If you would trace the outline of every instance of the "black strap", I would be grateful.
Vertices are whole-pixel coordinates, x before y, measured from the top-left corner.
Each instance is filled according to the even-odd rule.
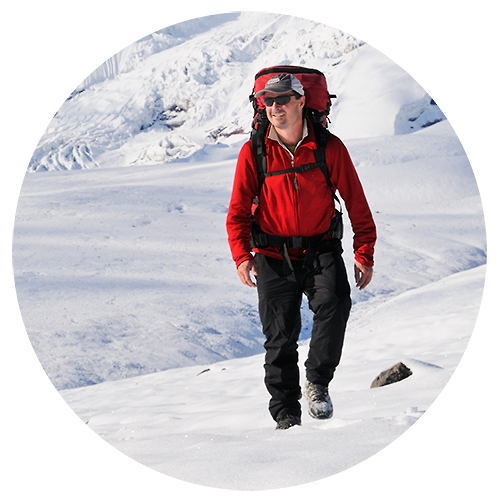
[[[319,166],[322,171],[326,181],[332,193],[334,199],[340,204],[340,202],[337,197],[332,183],[330,177],[326,161],[326,146],[328,139],[328,134],[326,129],[319,124],[315,123],[313,125],[317,147],[314,152],[315,158]]]
[[[317,147],[314,152],[316,162],[277,171],[267,172],[266,134],[269,126],[269,122],[264,110],[260,110],[254,118],[254,127],[251,139],[251,146],[255,157],[258,180],[258,190],[253,202],[258,205],[260,193],[266,177],[281,175],[294,172],[299,173],[318,167],[320,168],[324,176],[325,180],[331,191],[333,199],[338,203],[335,209],[336,216],[334,218],[337,222],[337,231],[331,234],[337,237],[342,237],[342,211],[341,204],[335,192],[335,189],[331,181],[326,161],[326,147],[328,140],[329,134],[325,127],[319,122],[312,121],[313,128]]]
[[[258,190],[256,196],[257,200],[266,177],[281,175],[288,173],[300,173],[318,167],[320,168],[330,189],[335,200],[339,202],[329,175],[328,168],[326,162],[326,146],[328,139],[328,132],[322,125],[314,122],[313,126],[317,147],[314,151],[316,162],[277,171],[269,172],[267,170],[266,134],[269,124],[268,118],[263,116],[256,117],[254,122],[257,124],[257,129],[253,131],[251,138],[251,146],[255,156],[258,179]]]
[[[264,177],[268,177],[285,174],[288,173],[299,173],[304,172],[317,167],[321,167],[320,163],[318,162],[314,162],[316,163],[311,163],[299,166],[300,167],[294,167],[282,170],[262,173]]]
[[[270,246],[281,247],[285,244],[288,249],[300,249],[304,250],[311,246],[316,246],[322,240],[324,236],[330,232],[330,229],[325,233],[312,236],[288,237],[272,235],[267,233],[262,230],[255,220],[253,220],[251,229],[252,241],[251,248],[264,248]]]
[[[264,182],[266,177],[281,175],[288,173],[300,173],[318,167],[320,168],[324,176],[325,180],[331,191],[333,199],[338,203],[335,209],[337,222],[341,227],[342,213],[341,203],[336,194],[335,189],[331,181],[326,160],[326,146],[328,139],[328,132],[324,126],[317,122],[312,122],[317,147],[314,152],[316,162],[307,164],[300,166],[271,172],[267,172],[267,161],[265,141],[265,136],[269,123],[268,121],[262,131],[256,131],[252,137],[252,148],[255,154],[258,178],[258,191],[255,197],[254,202],[258,205],[258,199]],[[340,229],[334,234],[341,237],[344,232]]]
[[[251,147],[255,157],[258,180],[258,191],[256,195],[256,199],[259,196],[265,177],[267,170],[266,135],[269,124],[269,121],[264,110],[259,110],[256,115],[252,124],[253,130],[251,136]]]

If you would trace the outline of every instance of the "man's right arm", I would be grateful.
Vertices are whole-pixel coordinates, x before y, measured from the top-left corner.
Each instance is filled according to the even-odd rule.
[[[253,154],[249,141],[243,145],[238,158],[235,174],[232,193],[226,221],[226,227],[228,235],[228,240],[232,256],[237,268],[243,263],[247,261],[253,261],[253,256],[250,249],[251,214],[253,199],[257,193],[258,189],[257,173]],[[252,270],[251,266],[248,271]],[[242,281],[247,285],[246,281]]]

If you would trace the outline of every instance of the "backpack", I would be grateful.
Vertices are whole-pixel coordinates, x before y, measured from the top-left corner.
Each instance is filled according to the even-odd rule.
[[[298,248],[309,249],[317,244],[325,235],[306,237],[288,237],[272,236],[262,231],[253,217],[263,183],[266,177],[292,172],[301,172],[315,168],[320,168],[336,202],[335,215],[326,234],[338,239],[342,239],[343,232],[342,213],[339,200],[336,195],[328,173],[325,156],[326,145],[328,138],[327,124],[331,105],[331,99],[337,96],[328,93],[326,79],[323,73],[318,70],[304,67],[283,65],[263,69],[256,74],[253,91],[249,97],[254,109],[254,115],[252,123],[251,146],[256,162],[259,185],[258,191],[253,201],[251,243],[251,248],[262,248],[268,246],[278,246],[282,251],[282,256],[290,264],[286,248]],[[268,80],[273,76],[283,73],[293,74],[300,80],[304,89],[306,98],[306,113],[313,126],[317,147],[314,153],[316,162],[280,171],[267,172],[266,147],[265,143],[269,122],[262,96],[257,98],[255,94],[264,88]]]

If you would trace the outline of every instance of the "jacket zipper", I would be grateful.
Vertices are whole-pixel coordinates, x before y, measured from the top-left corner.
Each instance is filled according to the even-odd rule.
[[[298,215],[299,215],[298,206],[298,192],[299,188],[297,176],[297,173],[294,173],[294,185],[296,192],[295,202],[296,222],[297,227],[298,231],[298,235],[300,235],[300,227]],[[295,168],[294,160],[294,156],[292,154],[291,159],[291,168]]]
[[[300,235],[300,231],[299,216],[298,218],[299,213],[298,204],[299,206],[298,199],[298,193],[295,198],[295,206],[296,220],[296,224],[298,231],[299,235]],[[293,154],[282,144],[282,146],[285,150],[290,156],[291,164],[292,169],[295,169],[295,165],[294,161],[295,155]],[[297,176],[297,172],[294,175],[294,186],[297,193],[299,189],[299,188]],[[298,147],[300,145],[297,145],[297,149]]]
[[[294,176],[294,185],[297,192],[299,189],[297,177],[297,173],[295,173]],[[294,159],[291,160],[291,165],[294,170]]]

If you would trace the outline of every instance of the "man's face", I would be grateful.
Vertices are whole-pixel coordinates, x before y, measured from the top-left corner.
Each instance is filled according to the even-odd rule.
[[[292,129],[297,126],[297,122],[302,123],[302,112],[305,102],[305,97],[301,96],[298,100],[292,93],[278,94],[270,92],[266,92],[263,98],[274,98],[280,96],[284,96],[291,95],[291,100],[286,104],[278,105],[275,100],[271,106],[266,106],[266,113],[269,120],[277,129]]]

